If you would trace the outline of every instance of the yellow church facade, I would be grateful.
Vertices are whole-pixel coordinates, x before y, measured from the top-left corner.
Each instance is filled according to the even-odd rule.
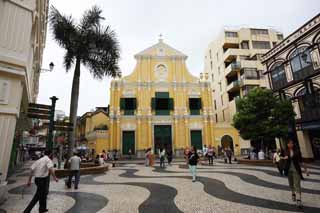
[[[215,144],[214,133],[214,126],[212,93],[209,82],[202,78],[200,79],[191,75],[186,66],[186,55],[164,43],[160,38],[159,42],[135,55],[136,65],[133,71],[130,75],[112,80],[110,89],[109,138],[110,147],[119,150],[121,155],[127,155],[130,151],[138,157],[143,157],[146,149],[151,148],[154,152],[161,148],[171,149],[175,156],[182,156],[185,148],[194,145],[200,150],[204,144],[217,147],[220,144]]]

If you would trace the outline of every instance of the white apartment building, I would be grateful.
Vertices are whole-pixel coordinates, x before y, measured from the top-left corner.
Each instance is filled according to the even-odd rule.
[[[236,99],[245,96],[252,88],[259,87],[268,87],[268,80],[263,76],[264,67],[261,63],[261,56],[269,50],[283,39],[282,33],[272,29],[262,28],[264,29],[250,28],[242,28],[235,30],[229,30],[225,29],[214,41],[209,44],[205,54],[205,75],[212,83],[214,105],[213,108],[217,131],[221,131],[230,136],[229,140],[226,142],[221,141],[223,147],[230,146],[240,147],[244,153],[250,146],[250,142],[242,139],[237,131],[232,126],[232,118],[236,111]],[[219,138],[215,140],[221,140]]]

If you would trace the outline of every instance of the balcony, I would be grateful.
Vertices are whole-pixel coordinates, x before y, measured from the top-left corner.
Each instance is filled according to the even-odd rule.
[[[319,122],[320,120],[320,91],[317,92],[313,94],[308,94],[298,97],[298,101],[300,108],[300,117],[301,118],[297,119],[297,123],[313,122],[315,121]]]
[[[237,37],[230,37],[224,36],[222,43],[223,41],[223,48],[239,48],[239,38]]]
[[[92,131],[88,133],[86,137],[88,141],[89,140],[90,141],[98,139],[107,139],[109,136],[108,130],[94,130],[96,131]]]
[[[238,80],[236,80],[232,82],[227,86],[227,92],[232,92],[236,91],[240,89],[240,81]]]
[[[272,83],[273,91],[276,91],[286,86],[288,82],[287,82],[286,78],[282,78],[284,79],[274,80],[272,80]]]
[[[246,86],[256,86],[254,85],[260,86],[261,81],[259,80],[261,79],[253,79],[245,78],[241,78],[240,85],[241,87]]]
[[[309,66],[308,66],[300,70],[293,72],[293,77],[295,81],[303,80],[305,78],[313,74],[314,72],[313,66],[311,65]]]
[[[239,62],[234,62],[229,65],[228,66],[225,70],[225,76],[227,77],[232,76],[237,74],[237,71],[239,71],[241,67]]]
[[[249,53],[250,53],[248,49],[241,49],[229,48],[224,54],[223,58],[224,62],[229,62],[233,61],[237,59],[237,56],[242,55],[249,55]]]

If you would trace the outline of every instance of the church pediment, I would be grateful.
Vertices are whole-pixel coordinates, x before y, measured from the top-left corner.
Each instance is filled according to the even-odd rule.
[[[187,56],[178,50],[177,50],[165,43],[164,43],[162,39],[159,39],[159,42],[156,44],[142,51],[135,55],[135,58],[144,57],[160,57],[158,58],[165,57],[175,57],[187,59]]]

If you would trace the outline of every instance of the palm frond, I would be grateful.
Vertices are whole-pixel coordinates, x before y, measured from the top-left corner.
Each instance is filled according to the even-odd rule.
[[[90,29],[98,27],[100,25],[100,21],[105,19],[101,15],[102,11],[99,7],[95,5],[90,9],[86,11],[85,12],[80,22],[80,25],[79,25],[82,31],[85,31],[83,32],[90,30]]]
[[[66,52],[64,56],[64,60],[63,62],[67,72],[69,71],[71,67],[74,62],[75,56],[72,50],[70,49],[68,50],[66,50]]]
[[[94,42],[93,48],[89,49],[87,57],[83,57],[83,62],[89,69],[94,78],[102,79],[105,76],[110,76],[114,77],[118,75],[119,69],[118,63],[120,55],[120,49],[118,41],[115,33],[109,26],[105,28],[100,27],[96,29],[91,38],[91,42]]]
[[[73,16],[65,16],[60,13],[54,6],[51,6],[50,10],[49,19],[51,29],[53,33],[54,38],[61,47],[68,49],[72,47],[73,46],[72,42],[77,35],[77,33],[76,26],[72,17]]]

